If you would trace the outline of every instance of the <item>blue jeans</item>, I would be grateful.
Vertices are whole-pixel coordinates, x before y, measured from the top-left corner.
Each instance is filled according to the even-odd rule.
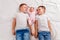
[[[39,40],[51,40],[51,36],[50,32],[46,31],[40,31],[42,32],[38,32],[38,36]]]
[[[30,40],[30,33],[28,29],[23,29],[21,30],[17,30],[16,33],[16,40]]]

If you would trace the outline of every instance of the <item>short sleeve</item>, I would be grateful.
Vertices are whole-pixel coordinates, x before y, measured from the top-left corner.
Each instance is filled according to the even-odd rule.
[[[50,18],[51,17],[47,16],[47,19],[50,20]]]
[[[38,16],[36,14],[35,20],[38,20]]]
[[[17,13],[13,15],[13,18],[16,18],[17,17]]]
[[[29,16],[30,15],[26,14],[28,20],[29,17]]]

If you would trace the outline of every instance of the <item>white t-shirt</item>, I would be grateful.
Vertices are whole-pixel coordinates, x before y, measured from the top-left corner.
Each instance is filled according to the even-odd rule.
[[[50,20],[48,16],[45,14],[41,14],[43,15],[38,15],[36,16],[36,20],[38,20],[38,31],[49,31],[48,24],[48,20]]]
[[[22,12],[18,13],[17,13],[15,17],[16,19],[16,30],[23,29],[29,28],[27,26],[28,14],[26,14]]]

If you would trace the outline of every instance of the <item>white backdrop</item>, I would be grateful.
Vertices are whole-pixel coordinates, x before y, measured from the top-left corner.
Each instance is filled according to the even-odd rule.
[[[60,40],[59,36],[60,38],[60,7],[59,3],[60,5],[60,0],[0,0],[0,40],[13,40],[13,37],[11,31],[11,25],[14,14],[18,12],[18,8],[19,4],[24,3],[26,3],[30,6],[34,6],[35,8],[39,5],[45,5],[47,9],[47,10],[46,14],[50,17],[53,30],[54,30],[54,37],[53,35],[54,40]]]

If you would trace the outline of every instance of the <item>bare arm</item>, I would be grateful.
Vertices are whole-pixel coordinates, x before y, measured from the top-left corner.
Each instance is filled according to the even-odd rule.
[[[48,22],[48,26],[51,33],[52,31],[51,25],[49,19]]]
[[[16,23],[16,18],[14,18],[12,22],[12,31],[13,35],[15,35],[15,31]]]
[[[32,27],[33,26],[29,25],[29,23],[27,19],[27,24],[30,29],[30,32],[32,32]]]
[[[36,19],[35,23],[34,27],[35,25],[35,34],[37,38],[38,32],[38,21]]]

